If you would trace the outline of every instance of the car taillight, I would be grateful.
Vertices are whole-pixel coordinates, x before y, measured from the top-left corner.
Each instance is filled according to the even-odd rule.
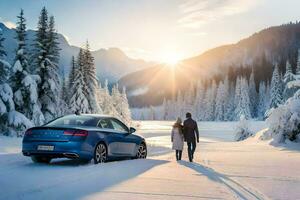
[[[65,130],[64,133],[64,135],[66,135],[79,136],[84,137],[88,135],[88,131],[84,130]]]
[[[83,137],[88,135],[88,131],[84,130],[78,130],[80,131],[76,131],[74,135],[75,136],[83,136]]]
[[[29,130],[26,130],[25,135],[28,136],[32,134],[32,130],[31,129],[27,129]]]
[[[64,135],[74,135],[75,131],[76,130],[65,130],[64,133]]]

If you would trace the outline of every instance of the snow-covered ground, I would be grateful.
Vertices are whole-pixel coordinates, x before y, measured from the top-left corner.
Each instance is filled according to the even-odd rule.
[[[292,148],[270,146],[267,141],[258,141],[255,137],[242,142],[232,142],[236,123],[210,122],[203,122],[199,123],[201,138],[197,148],[194,163],[188,163],[185,149],[183,161],[176,162],[174,153],[172,153],[169,134],[172,122],[163,122],[151,121],[140,123],[138,133],[146,137],[149,148],[149,157],[145,160],[132,160],[111,162],[99,165],[85,164],[74,161],[62,159],[55,160],[49,165],[31,163],[30,159],[21,155],[21,138],[0,137],[0,199],[132,199],[271,199],[300,199],[300,169],[300,149],[296,145]],[[250,127],[254,132],[266,128],[265,122],[250,122]]]

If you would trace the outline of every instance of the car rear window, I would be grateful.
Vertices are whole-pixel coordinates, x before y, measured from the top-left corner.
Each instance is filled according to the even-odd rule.
[[[67,126],[97,126],[98,119],[96,117],[90,116],[77,115],[75,116],[67,116],[59,118],[45,125],[46,126]]]

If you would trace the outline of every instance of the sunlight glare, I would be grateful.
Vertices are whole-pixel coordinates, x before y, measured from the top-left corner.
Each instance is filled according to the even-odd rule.
[[[163,63],[167,64],[172,67],[175,67],[182,58],[179,54],[180,53],[172,52],[167,52],[169,53],[165,53],[163,54],[161,59]]]

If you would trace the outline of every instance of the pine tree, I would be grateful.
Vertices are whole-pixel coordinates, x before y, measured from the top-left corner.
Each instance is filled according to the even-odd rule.
[[[300,76],[300,49],[298,49],[298,53],[297,62],[296,71],[296,75]]]
[[[277,63],[274,68],[274,69],[271,82],[270,95],[270,103],[269,108],[276,108],[281,104],[283,103],[282,90],[282,83],[281,76],[279,72],[279,68]]]
[[[126,93],[126,89],[124,86],[122,91],[121,98],[121,106],[122,110],[120,114],[122,118],[122,119],[126,124],[130,124],[131,118],[131,114],[128,101]]]
[[[15,63],[12,69],[12,75],[10,81],[14,95],[15,110],[22,113],[36,125],[42,125],[44,122],[44,117],[41,111],[40,103],[38,97],[37,93],[38,89],[38,84],[40,81],[40,76],[36,75],[30,73],[30,68],[28,62],[27,56],[26,41],[26,26],[25,22],[24,13],[21,9],[20,15],[16,17],[20,20],[17,22],[16,33],[16,38],[18,42],[18,46],[16,52]]]
[[[237,84],[238,84],[236,90],[236,95],[235,100],[236,104],[235,113],[235,120],[239,120],[241,116],[243,116],[247,119],[253,118],[251,116],[250,103],[248,81],[244,78],[240,78]]]
[[[59,58],[60,56],[59,52],[61,49],[59,48],[58,35],[55,29],[55,21],[54,16],[51,16],[49,22],[47,34],[48,35],[47,42],[48,54],[49,54],[48,58],[50,63],[56,66],[52,66],[58,69]]]
[[[181,117],[182,119],[185,113],[184,112],[184,110],[183,106],[184,102],[183,97],[181,91],[178,91],[175,104],[176,110],[175,108],[176,117]]]
[[[211,85],[211,87],[207,88],[206,91],[204,101],[204,120],[208,121],[212,121],[214,120],[215,112],[215,104],[216,88],[216,84],[214,80]]]
[[[75,75],[75,70],[76,66],[75,57],[73,56],[72,55],[71,64],[68,80],[68,88],[70,91],[73,85],[74,85],[75,79],[76,73]]]
[[[112,94],[111,94],[113,105],[116,110],[118,115],[122,112],[121,101],[122,101],[121,97],[121,93],[120,93],[118,84],[117,84],[113,86],[112,90]]]
[[[58,115],[61,116],[65,115],[65,114],[69,113],[69,107],[68,109],[69,101],[69,93],[68,84],[66,80],[65,75],[64,68],[63,71],[63,75],[61,83],[60,93],[59,96],[60,96],[58,105],[59,105]]]
[[[86,84],[84,80],[84,76],[83,74],[84,68],[84,64],[83,60],[84,56],[83,49],[80,49],[77,60],[77,64],[74,70],[75,77],[74,82],[71,89],[70,100],[70,110],[74,113],[90,113],[88,100],[84,92],[86,89]]]
[[[108,88],[108,80],[105,80],[104,88],[100,89],[102,90],[101,95],[101,103],[102,101],[101,109],[102,109],[104,114],[110,115],[118,117],[117,111],[116,110],[113,104],[113,101]]]
[[[24,17],[24,13],[22,9],[21,8],[20,14],[21,15],[17,16],[18,20],[16,30],[16,38],[18,46],[17,47],[16,53],[15,60],[12,70],[12,75],[10,79],[10,84],[12,88],[14,93],[18,92],[16,96],[21,98],[15,100],[16,104],[16,108],[22,112],[24,112],[23,107],[24,109],[23,100],[23,99],[20,88],[21,88],[21,83],[24,78],[26,74],[23,72],[27,71],[28,67],[26,52],[26,48],[25,50],[26,44],[26,25],[25,23],[26,21]]]
[[[16,111],[15,110],[15,105],[13,99],[13,91],[11,87],[9,86],[8,81],[8,80],[12,79],[10,77],[9,71],[11,68],[10,64],[5,60],[6,58],[6,53],[3,47],[2,42],[5,40],[2,36],[1,29],[0,31],[0,73],[1,71],[0,78],[0,131],[6,135],[9,135],[22,136],[22,132],[33,125],[24,115]]]
[[[249,92],[250,104],[250,108],[252,117],[253,117],[257,116],[257,109],[258,95],[256,90],[256,86],[254,78],[254,71],[252,68],[252,70],[249,81]]]
[[[44,7],[41,12],[39,19],[35,42],[35,67],[41,79],[39,86],[39,90],[38,94],[41,104],[41,109],[46,121],[49,121],[56,117],[58,112],[57,110],[58,106],[59,92],[59,77],[58,73],[59,69],[58,65],[59,57],[59,51],[57,39],[57,34],[54,28],[54,17],[50,17],[50,22],[48,22],[48,13],[45,7]]]
[[[228,87],[227,92],[228,90],[227,95],[228,93],[226,107],[225,118],[224,116],[226,122],[227,121],[232,121],[234,118],[235,102],[235,90],[234,83],[228,83]],[[226,87],[226,84],[225,85]]]
[[[218,87],[216,96],[215,111],[215,120],[218,121],[223,121],[225,120],[226,104],[226,93],[225,86],[223,82],[220,82]]]
[[[259,120],[263,120],[265,116],[265,113],[267,109],[268,103],[267,96],[268,98],[267,92],[267,88],[265,82],[261,82],[259,86],[259,97],[257,111],[257,116]]]
[[[194,111],[193,107],[195,95],[194,92],[194,87],[192,83],[189,88],[185,94],[184,101],[184,108],[185,112],[189,112],[193,114],[191,115],[194,115]]]
[[[3,47],[3,46],[2,42],[6,39],[2,37],[2,31],[0,28],[0,89],[3,89],[1,90],[0,91],[0,116],[5,113],[7,112],[6,98],[5,97],[7,96],[3,96],[7,93],[4,90],[4,85],[7,85],[8,87],[7,81],[9,76],[10,64],[5,61],[6,55],[6,53]],[[4,125],[0,123],[0,129],[4,129]]]
[[[7,79],[9,75],[10,70],[10,66],[9,63],[8,63],[4,60],[6,56],[6,53],[3,46],[3,42],[5,39],[5,37],[4,39],[2,35],[2,31],[0,28],[0,84],[6,83]]]
[[[34,51],[33,53],[34,65],[33,71],[39,74],[44,74],[45,69],[45,65],[44,63],[47,56],[48,32],[48,13],[45,7],[42,8],[39,18],[37,30],[35,37],[34,44]]]
[[[84,70],[83,72],[84,76],[84,80],[86,84],[87,87],[85,93],[87,96],[87,97],[89,104],[89,110],[91,110],[91,113],[100,113],[102,112],[100,108],[97,103],[97,99],[96,92],[98,82],[97,80],[96,73],[96,69],[94,63],[94,59],[90,51],[89,44],[90,43],[86,42],[86,46],[84,50]]]
[[[194,107],[195,112],[196,110],[196,115],[195,115],[197,120],[203,120],[203,107],[204,107],[203,105],[205,92],[203,83],[202,82],[198,82],[197,87],[195,100]],[[179,114],[178,116],[180,116]]]
[[[164,98],[162,106],[162,120],[167,120],[168,112],[167,107],[167,103],[166,98]]]
[[[295,92],[295,88],[290,88],[288,87],[288,83],[295,80],[295,76],[292,71],[292,67],[290,63],[289,62],[288,60],[286,63],[286,71],[283,78],[284,88],[283,94],[283,98],[285,101],[289,98],[292,97]]]

